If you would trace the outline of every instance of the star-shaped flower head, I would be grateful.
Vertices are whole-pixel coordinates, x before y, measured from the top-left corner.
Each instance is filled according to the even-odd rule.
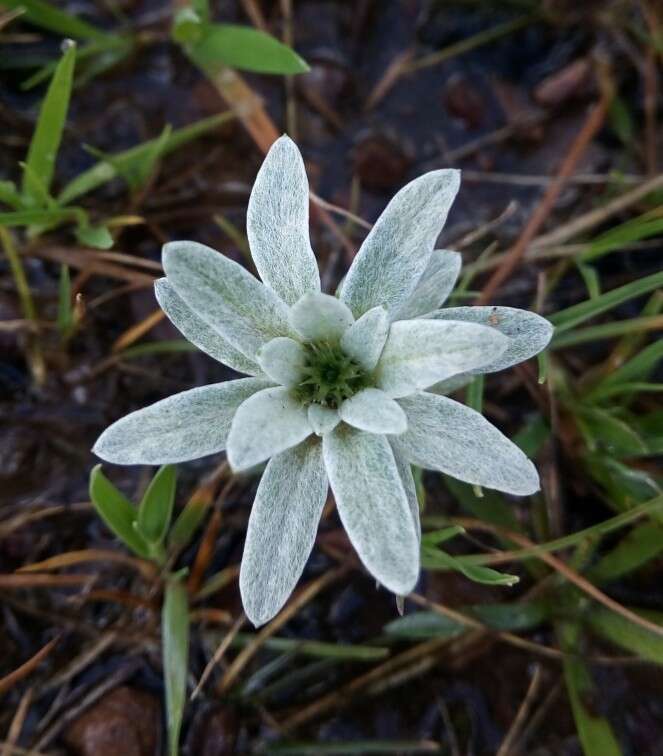
[[[314,543],[319,519],[331,485],[340,519],[364,566],[383,585],[400,596],[412,591],[419,576],[420,522],[411,464],[443,472],[463,481],[517,495],[530,495],[540,488],[536,468],[520,450],[479,413],[441,394],[451,384],[469,380],[472,375],[504,369],[536,354],[548,344],[552,329],[548,322],[534,313],[503,307],[464,307],[438,309],[452,289],[461,267],[458,253],[433,249],[459,187],[459,171],[437,170],[418,177],[397,193],[365,239],[350,268],[337,297],[323,293],[308,230],[308,184],[301,155],[293,142],[284,135],[273,145],[260,170],[249,201],[247,227],[252,256],[263,283],[238,264],[210,248],[194,242],[169,242],[162,251],[166,277],[156,282],[156,296],[165,313],[189,341],[214,358],[249,377],[187,390],[122,418],[102,433],[93,450],[103,459],[120,464],[157,464],[181,462],[226,450],[231,468],[241,472],[268,460],[250,515],[240,575],[240,590],[247,615],[256,626],[266,622],[280,610],[297,583]]]

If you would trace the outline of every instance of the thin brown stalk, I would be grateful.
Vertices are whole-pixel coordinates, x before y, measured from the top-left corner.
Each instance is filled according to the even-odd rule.
[[[33,672],[50,653],[60,639],[59,635],[50,641],[28,660],[12,672],[0,679],[0,696],[6,693],[20,681]]]
[[[520,264],[528,248],[550,213],[580,159],[605,120],[609,103],[609,96],[606,90],[598,103],[591,108],[581,129],[572,144],[555,178],[546,191],[543,197],[514,245],[509,251],[502,263],[486,283],[476,304],[481,305],[490,301],[501,286]]]
[[[534,668],[534,672],[525,696],[518,710],[515,718],[496,755],[497,756],[510,756],[513,752],[513,747],[525,724],[528,718],[536,697],[539,691],[542,675],[542,668],[538,663]]]
[[[29,688],[22,696],[19,705],[10,725],[7,739],[4,743],[0,756],[11,756],[15,749],[16,744],[19,738],[32,701],[33,693],[33,689]]]
[[[219,686],[219,693],[224,694],[229,690],[245,667],[262,646],[265,640],[273,635],[285,624],[305,605],[316,595],[347,573],[347,567],[340,567],[329,571],[312,581],[294,595],[286,606],[271,622],[261,629],[252,641],[235,658],[222,679]]]
[[[246,621],[246,616],[243,611],[227,632],[211,659],[206,666],[194,690],[191,695],[190,700],[192,701],[198,696],[215,667],[219,664],[225,653]]]

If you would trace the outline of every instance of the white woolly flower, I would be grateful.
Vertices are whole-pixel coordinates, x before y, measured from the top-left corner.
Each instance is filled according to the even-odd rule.
[[[433,248],[459,187],[459,171],[437,170],[416,178],[397,193],[365,239],[346,276],[338,297],[323,294],[308,231],[308,184],[302,159],[296,145],[284,135],[274,144],[260,169],[249,201],[247,228],[252,255],[263,284],[238,264],[208,247],[192,242],[174,242],[163,247],[164,278],[156,282],[156,298],[167,315],[188,340],[214,358],[249,377],[201,387],[174,395],[120,419],[103,433],[93,449],[102,459],[119,464],[157,464],[181,462],[226,450],[231,468],[241,472],[268,460],[250,515],[239,585],[247,615],[256,626],[266,622],[280,610],[297,583],[314,543],[318,523],[330,485],[341,520],[365,568],[394,594],[406,595],[414,588],[420,570],[420,522],[411,465],[440,471],[467,482],[517,495],[530,495],[540,488],[537,470],[522,452],[479,413],[441,394],[475,374],[498,371],[533,356],[546,346],[553,330],[547,321],[533,313],[505,307],[463,307],[438,309],[454,286],[460,267],[460,254]]]

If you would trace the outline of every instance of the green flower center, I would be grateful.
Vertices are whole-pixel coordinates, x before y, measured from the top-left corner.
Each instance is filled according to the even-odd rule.
[[[338,408],[341,403],[362,389],[370,386],[370,376],[351,358],[344,353],[338,344],[324,341],[305,344],[307,359],[303,372],[304,379],[294,388],[296,398],[304,404],[316,403],[331,408]]]

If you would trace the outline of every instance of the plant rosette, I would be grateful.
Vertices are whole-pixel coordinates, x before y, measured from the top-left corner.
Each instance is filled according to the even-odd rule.
[[[240,573],[240,589],[246,614],[257,627],[278,613],[297,583],[311,551],[330,485],[342,523],[363,565],[384,587],[403,597],[416,585],[420,569],[420,519],[411,465],[439,471],[466,482],[520,496],[539,490],[538,472],[522,451],[479,413],[443,395],[478,375],[505,369],[540,352],[549,342],[553,326],[535,313],[507,307],[440,307],[453,289],[461,266],[459,253],[433,248],[460,185],[459,170],[436,170],[416,178],[394,196],[363,242],[336,296],[322,293],[317,263],[309,241],[309,189],[303,161],[296,145],[285,135],[273,144],[256,178],[248,205],[247,230],[251,253],[262,282],[228,257],[191,240],[166,244],[162,253],[165,277],[155,282],[156,299],[169,318],[189,341],[215,359],[248,377],[196,388],[171,396],[114,422],[99,438],[93,451],[104,460],[118,464],[161,464],[182,462],[225,451],[233,471],[244,471],[268,460],[251,510]]]

